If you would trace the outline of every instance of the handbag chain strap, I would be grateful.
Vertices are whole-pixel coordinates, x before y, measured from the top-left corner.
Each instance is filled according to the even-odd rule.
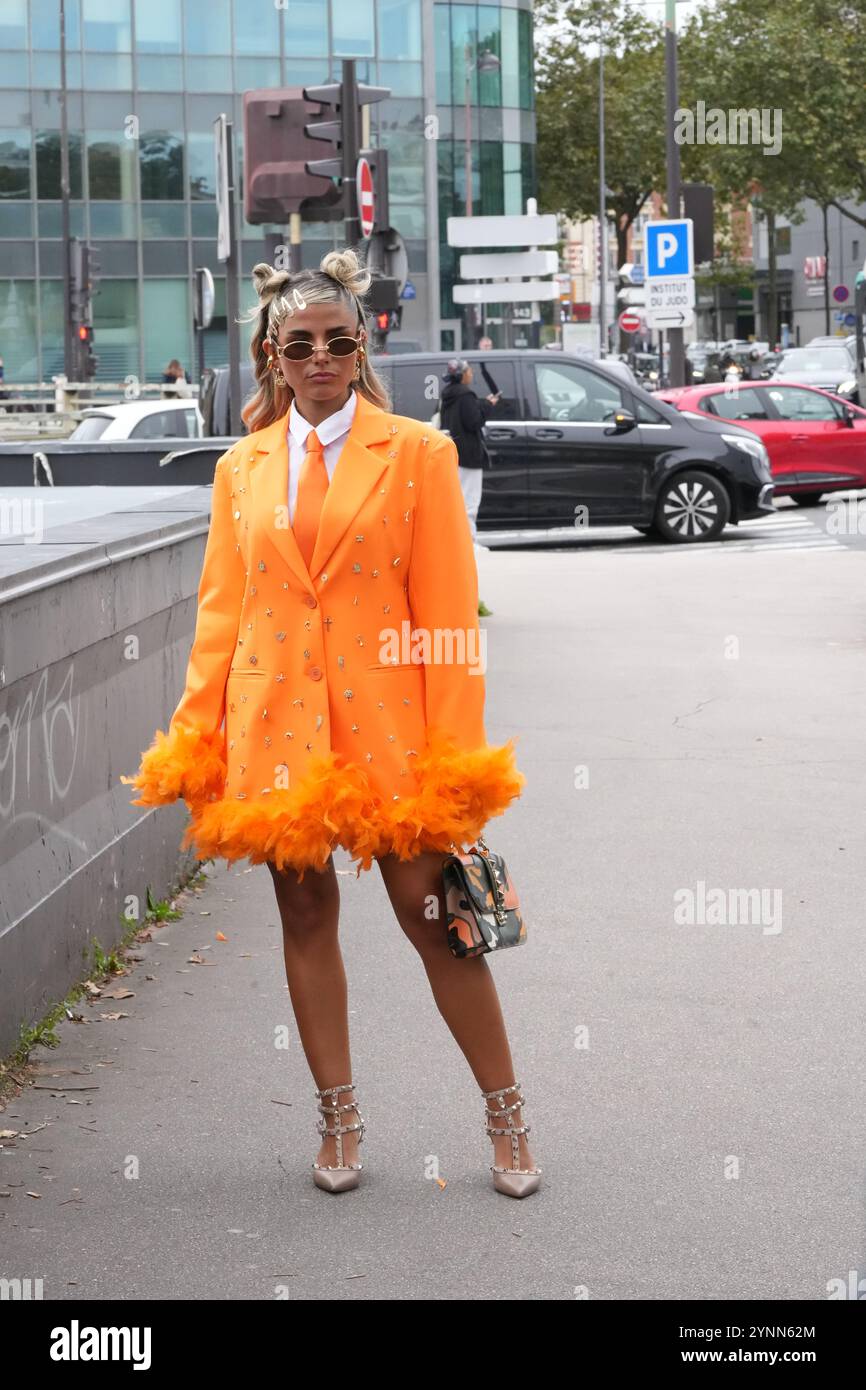
[[[483,836],[479,834],[475,841],[485,862],[492,889],[494,900],[494,913],[498,925],[503,926],[507,920],[507,912],[505,906],[505,891],[499,875],[498,867]],[[455,852],[460,853],[459,849],[452,840],[451,847]]]

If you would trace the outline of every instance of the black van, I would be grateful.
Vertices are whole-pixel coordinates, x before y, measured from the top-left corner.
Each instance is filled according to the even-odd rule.
[[[612,370],[592,360],[552,350],[493,350],[462,353],[474,368],[473,388],[482,396],[495,389],[501,394],[484,431],[491,462],[485,473],[477,524],[480,531],[626,524],[676,542],[712,541],[726,526],[773,510],[773,488],[767,452],[757,436],[737,425],[677,411]],[[428,422],[436,414],[448,352],[374,357],[374,365],[391,392],[394,412]],[[226,434],[228,419],[228,370],[224,367],[205,373],[200,404],[207,434]],[[253,388],[251,365],[242,364],[242,388],[246,398]]]

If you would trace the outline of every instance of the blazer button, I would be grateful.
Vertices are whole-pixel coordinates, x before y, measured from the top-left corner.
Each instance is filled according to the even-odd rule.
[[[318,601],[312,594],[306,594],[304,600],[304,601],[309,608],[313,609],[318,606]]]
[[[312,666],[308,672],[310,678],[317,681],[321,679],[323,674],[321,668],[317,666]]]

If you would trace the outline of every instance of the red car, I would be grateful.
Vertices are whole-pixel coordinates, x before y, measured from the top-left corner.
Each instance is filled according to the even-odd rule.
[[[816,505],[824,492],[866,487],[866,411],[825,390],[789,383],[777,383],[771,380],[727,384],[723,383],[663,390],[655,394],[682,412],[697,412],[740,424],[759,436],[769,453],[775,496],[788,495],[801,506]]]

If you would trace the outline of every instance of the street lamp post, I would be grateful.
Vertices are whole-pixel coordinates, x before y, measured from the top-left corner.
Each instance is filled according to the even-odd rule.
[[[60,104],[61,126],[61,222],[63,285],[63,323],[64,371],[67,381],[74,381],[77,376],[72,318],[71,289],[70,185],[67,92],[66,15],[65,0],[60,0]]]
[[[471,109],[471,83],[473,70],[480,72],[499,70],[501,66],[500,59],[489,50],[483,50],[473,59],[471,43],[467,42],[464,49],[466,66],[465,83],[465,105],[464,114],[465,136],[464,168],[465,174],[465,215],[469,217],[473,216],[473,192],[472,181],[473,175]],[[471,337],[471,329],[474,324],[474,306],[466,305],[466,322],[467,338]]]
[[[607,271],[607,246],[605,154],[604,77],[604,62],[603,35],[600,29],[599,38],[599,349],[603,356],[607,350],[606,295]]]

